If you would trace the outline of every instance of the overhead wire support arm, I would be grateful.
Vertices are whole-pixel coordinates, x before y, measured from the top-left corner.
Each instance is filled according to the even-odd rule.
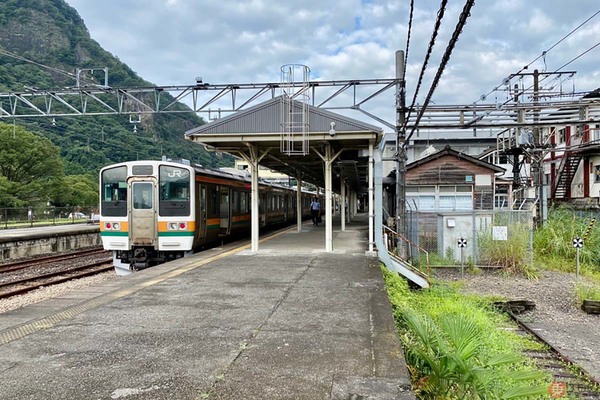
[[[347,90],[351,85],[352,84],[348,83],[339,89],[323,101],[318,105],[319,109],[321,107],[340,94]]]
[[[390,89],[391,88],[395,87],[396,84],[397,83],[393,82],[389,84],[378,90],[364,99],[357,103],[355,103],[355,107],[358,108],[363,104],[382,93]]]
[[[127,114],[132,111],[126,108],[127,102],[135,104],[140,114],[166,113],[210,113],[209,105],[224,103],[220,110],[224,113],[232,113],[249,107],[260,97],[266,95],[269,91],[272,98],[276,97],[276,89],[280,87],[280,82],[219,84],[198,83],[191,85],[132,87],[87,86],[64,88],[53,90],[40,90],[28,92],[18,92],[0,93],[0,118],[18,118],[48,116],[48,112],[40,108],[33,99],[42,98],[49,104],[55,102],[61,106],[52,108],[52,116],[108,115]],[[335,108],[354,109],[398,83],[397,77],[389,79],[379,79],[324,81],[308,81],[302,86],[300,82],[289,82],[290,87],[302,88],[302,94],[307,90],[322,92],[323,97],[328,96],[325,101],[320,101],[319,108],[332,109],[328,105],[338,96],[352,87],[355,91],[352,101],[344,98],[337,103]],[[191,97],[192,109],[173,109],[174,103],[183,102]],[[161,101],[166,92],[173,97],[162,106]],[[247,98],[237,99],[240,90],[250,93]],[[333,95],[323,89],[337,88]],[[366,88],[358,96],[356,87]],[[91,112],[88,103],[97,105]],[[378,86],[381,90],[371,91],[368,89]],[[10,107],[2,107],[3,102],[10,104]],[[224,95],[232,93],[228,98]]]

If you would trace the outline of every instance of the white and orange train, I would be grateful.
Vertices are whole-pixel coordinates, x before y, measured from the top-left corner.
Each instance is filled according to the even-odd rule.
[[[208,244],[218,242],[232,236],[249,235],[251,227],[251,182],[249,177],[219,170],[206,168],[186,162],[164,161],[132,161],[107,166],[100,171],[100,230],[104,249],[113,251],[113,258],[116,272],[121,275],[179,258],[201,249]],[[296,222],[296,189],[262,182],[259,186],[259,227],[265,227]],[[301,198],[302,219],[309,218],[311,193],[303,192]]]

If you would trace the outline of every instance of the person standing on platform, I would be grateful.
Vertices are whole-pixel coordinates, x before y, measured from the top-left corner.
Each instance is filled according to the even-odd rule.
[[[319,221],[320,211],[320,205],[318,197],[314,197],[310,205],[311,218],[313,223],[313,225],[318,225]]]

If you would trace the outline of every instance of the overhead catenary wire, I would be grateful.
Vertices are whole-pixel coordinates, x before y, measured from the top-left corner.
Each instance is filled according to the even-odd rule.
[[[565,67],[572,63],[586,54],[597,47],[600,46],[600,42],[597,43],[569,61],[554,71],[554,72],[558,72],[564,68]],[[546,79],[547,78],[543,78],[542,80]]]
[[[76,74],[54,67],[46,65],[19,55],[0,48],[0,55],[2,55],[16,59],[24,62],[29,63],[48,70],[74,79],[78,79],[77,78]],[[90,80],[88,83],[92,83]]]
[[[406,66],[408,61],[408,56],[409,52],[411,35],[412,29],[412,25],[414,10],[414,0],[411,0],[408,27],[407,35],[406,50],[405,54],[404,65]],[[403,70],[402,81],[405,81],[406,73],[406,67]]]
[[[406,127],[412,111],[416,102],[417,97],[431,56],[433,49],[445,11],[447,3],[447,0],[442,0],[440,7],[437,14],[437,17],[429,44],[427,52],[422,66],[413,98],[410,106],[407,113],[402,129],[404,130]]]
[[[403,145],[406,146],[417,127],[428,105],[447,64],[464,26],[467,20],[470,15],[470,11],[474,4],[474,0],[467,0],[459,17],[457,24],[443,56],[429,91],[423,105],[418,114],[414,125],[409,135],[408,134]]]

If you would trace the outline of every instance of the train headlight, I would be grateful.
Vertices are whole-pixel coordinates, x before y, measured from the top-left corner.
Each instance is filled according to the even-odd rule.
[[[111,223],[106,223],[105,226],[106,229],[108,230],[112,229],[112,227]]]
[[[118,222],[112,223],[108,222],[104,224],[106,230],[120,230],[120,225]]]
[[[116,223],[113,223],[113,230],[120,230],[120,225],[117,221]]]
[[[187,228],[187,223],[183,222],[171,222],[169,223],[168,224],[168,230],[186,230]]]

